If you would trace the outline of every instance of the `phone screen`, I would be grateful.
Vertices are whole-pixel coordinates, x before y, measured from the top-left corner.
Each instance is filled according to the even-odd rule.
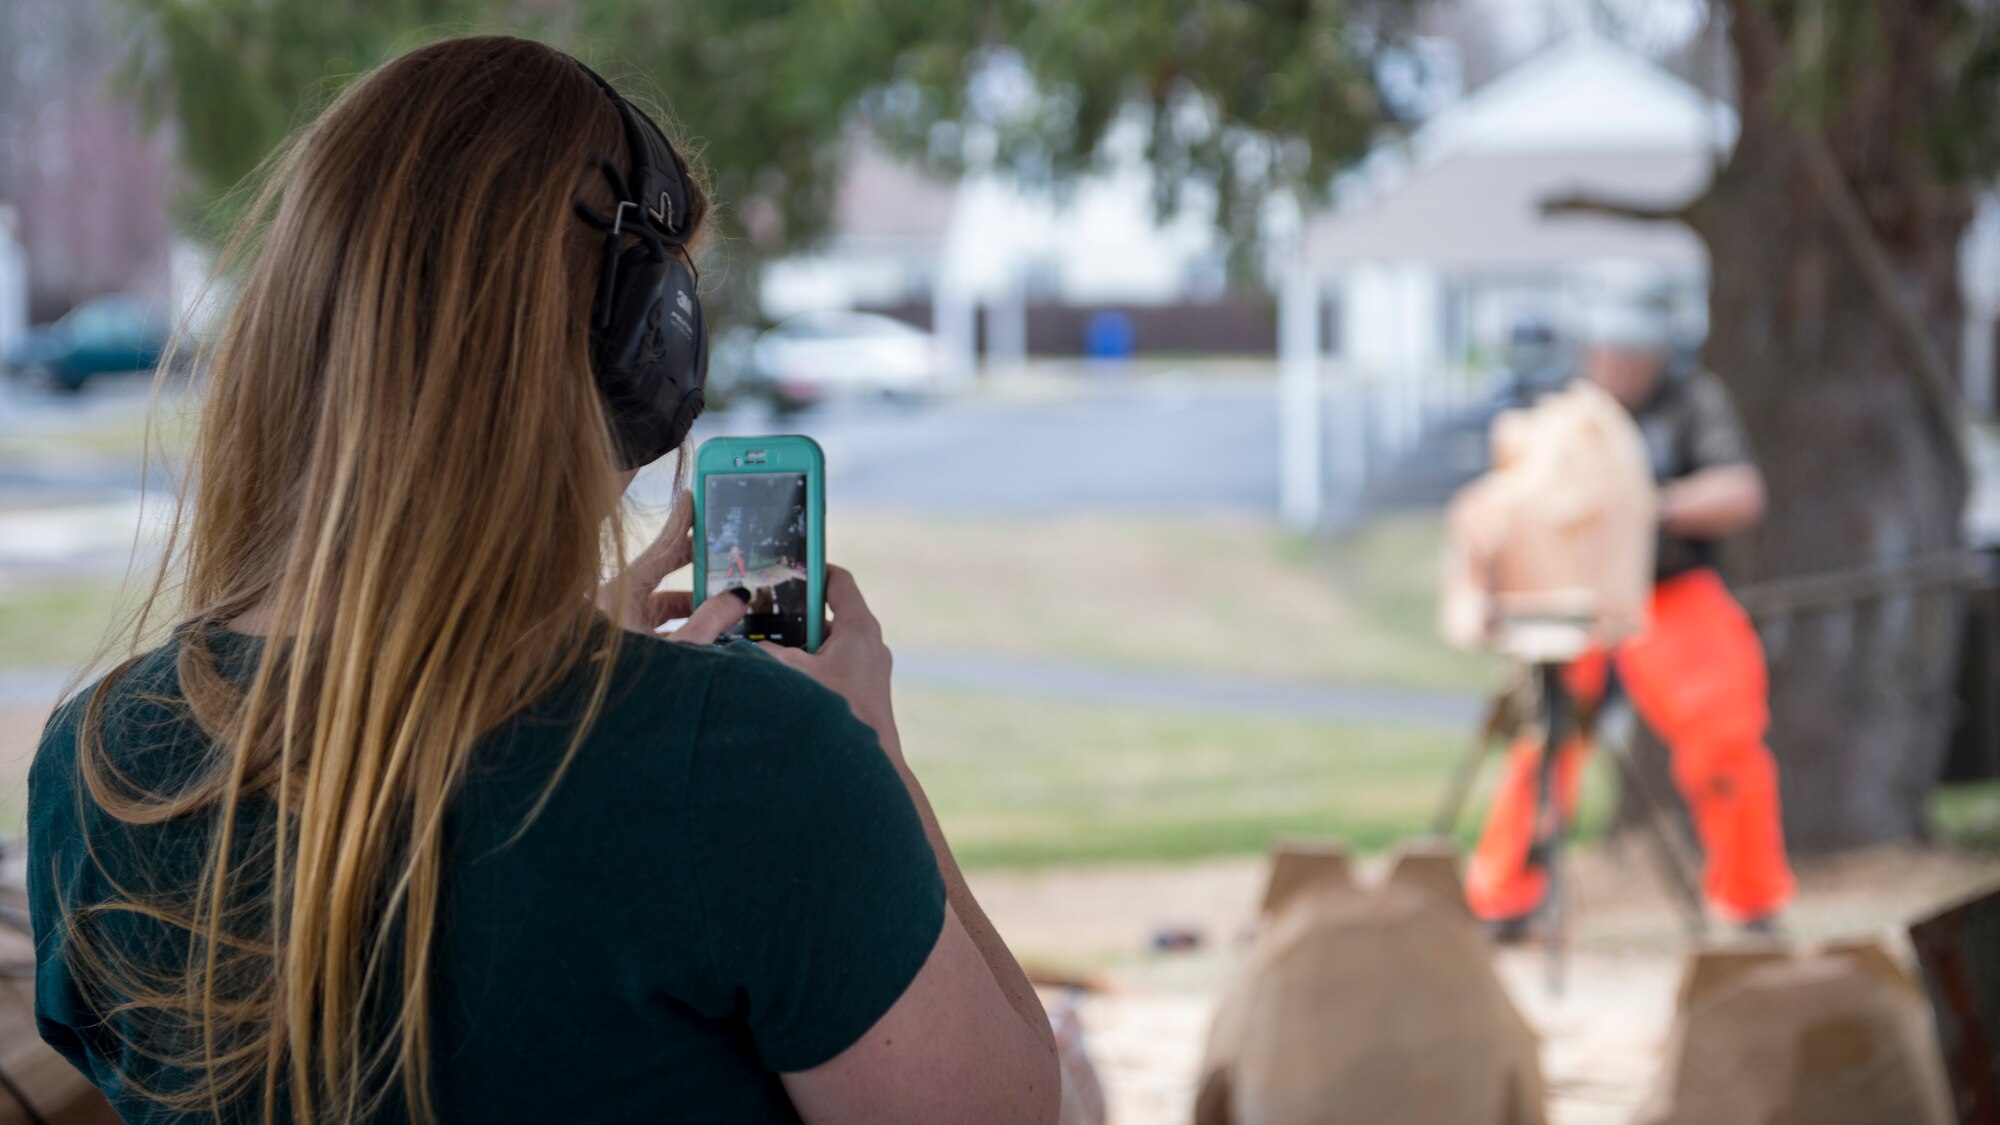
[[[802,472],[716,474],[705,477],[704,511],[707,588],[704,597],[714,597],[739,588],[748,595],[748,612],[728,636],[801,647],[807,644],[808,569],[807,478]]]

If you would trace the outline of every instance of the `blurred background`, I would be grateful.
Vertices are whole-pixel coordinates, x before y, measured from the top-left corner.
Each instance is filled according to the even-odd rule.
[[[1506,669],[1439,641],[1435,623],[1443,504],[1485,467],[1487,423],[1573,375],[1578,317],[1596,292],[1644,290],[1728,387],[1771,486],[1770,518],[1727,550],[1730,574],[1766,642],[1788,835],[1804,886],[1790,925],[1805,938],[1871,930],[2000,873],[2000,613],[1990,563],[2000,538],[1997,329],[2000,324],[2000,15],[1978,0],[1813,4],[1750,0],[1374,0],[1289,5],[1198,0],[956,0],[713,4],[524,0],[0,0],[0,833],[19,833],[26,767],[49,706],[99,643],[133,563],[150,564],[202,383],[198,363],[160,361],[171,328],[204,334],[228,299],[208,268],[262,156],[362,69],[439,34],[504,28],[569,47],[666,109],[722,204],[703,272],[715,332],[712,409],[697,434],[808,432],[827,449],[830,553],[857,572],[887,626],[910,754],[1002,931],[1030,961],[1118,982],[1086,1011],[1117,1121],[1184,1120],[1207,1019],[1261,885],[1260,853],[1280,837],[1335,837],[1366,853],[1423,834]],[[1653,1067],[1671,1008],[1680,939],[1669,903],[1624,839],[1616,778],[1598,762],[1586,787],[1570,999],[1550,998],[1525,959],[1500,966],[1541,1033],[1559,1122],[1626,1120]],[[674,487],[671,464],[643,475],[634,502],[657,522]]]

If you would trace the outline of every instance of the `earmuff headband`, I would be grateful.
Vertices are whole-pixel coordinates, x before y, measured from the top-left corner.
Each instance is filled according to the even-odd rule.
[[[632,469],[647,464],[682,445],[703,407],[707,354],[707,329],[697,293],[698,277],[679,252],[699,225],[684,165],[658,126],[616,92],[601,76],[577,61],[619,112],[633,170],[629,178],[615,160],[597,156],[589,163],[605,177],[616,203],[610,216],[577,199],[572,202],[577,216],[604,231],[602,272],[591,312],[591,365],[623,468]]]

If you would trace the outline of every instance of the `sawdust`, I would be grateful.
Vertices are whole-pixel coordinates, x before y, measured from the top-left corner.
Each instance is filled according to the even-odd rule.
[[[1079,1008],[1088,1040],[1107,1091],[1113,1125],[1180,1125],[1189,1119],[1197,1067],[1219,993],[1237,964],[1264,883],[1265,861],[1252,857],[1173,866],[1143,865],[972,873],[973,888],[1011,946],[1030,964],[1092,978],[1102,984]],[[1542,1037],[1542,1058],[1554,1125],[1625,1125],[1639,1106],[1662,1060],[1686,941],[1680,920],[1641,850],[1636,846],[1587,849],[1575,854],[1571,887],[1576,910],[1562,993],[1551,993],[1546,951],[1533,945],[1498,952],[1498,970],[1515,1002]],[[1849,936],[1880,936],[1902,949],[1902,927],[1929,908],[2000,876],[2000,857],[1938,850],[1885,848],[1799,864],[1800,897],[1784,918],[1788,935],[1804,943]],[[1150,940],[1159,929],[1191,929],[1204,943],[1191,953],[1155,953]],[[1729,939],[1727,928],[1715,927],[1714,938]]]

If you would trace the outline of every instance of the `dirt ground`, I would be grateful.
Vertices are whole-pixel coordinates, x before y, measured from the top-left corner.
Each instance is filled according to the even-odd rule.
[[[1043,971],[1075,974],[1097,986],[1078,1008],[1092,1054],[1106,1086],[1113,1125],[1180,1125],[1189,1119],[1194,1082],[1214,1005],[1243,949],[1265,873],[1261,860],[1232,860],[1183,865],[1052,869],[1037,873],[974,872],[974,889],[1013,949]],[[1611,846],[1583,851],[1574,866],[1574,930],[1562,993],[1551,993],[1546,952],[1532,945],[1498,952],[1498,970],[1518,1006],[1539,1033],[1553,1125],[1624,1125],[1631,1120],[1660,1067],[1687,941],[1671,901],[1639,851]],[[1801,944],[1873,934],[1904,954],[1903,927],[1930,909],[2000,876],[2000,860],[1988,855],[1887,848],[1799,866],[1800,896],[1786,917],[1786,936]],[[1163,927],[1201,934],[1202,945],[1188,952],[1154,953],[1150,938]],[[1727,927],[1715,927],[1715,940],[1732,939]]]

